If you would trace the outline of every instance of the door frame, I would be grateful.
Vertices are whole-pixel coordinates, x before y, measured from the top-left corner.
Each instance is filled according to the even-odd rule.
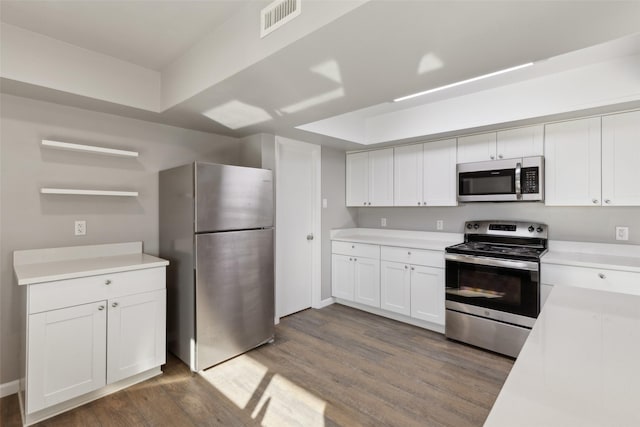
[[[278,213],[282,200],[279,196],[280,192],[279,176],[280,166],[280,147],[284,145],[293,146],[310,150],[312,155],[312,198],[313,202],[312,207],[312,232],[314,236],[312,244],[311,303],[311,308],[320,308],[324,306],[321,299],[321,244],[322,240],[321,231],[321,146],[275,135],[275,184],[276,192],[275,196],[276,204],[275,211],[276,225]],[[279,292],[278,276],[283,267],[285,261],[280,255],[278,248],[282,243],[279,238],[280,234],[276,226],[275,253],[275,275],[276,279],[275,292],[275,323],[279,323],[278,291]]]

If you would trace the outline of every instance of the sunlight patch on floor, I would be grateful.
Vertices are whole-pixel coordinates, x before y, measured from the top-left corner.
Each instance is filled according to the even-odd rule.
[[[231,360],[200,373],[199,374],[239,408],[245,410],[253,419],[259,420],[262,426],[294,426],[323,427],[326,402],[281,375],[269,371],[268,368],[246,355],[242,355]]]

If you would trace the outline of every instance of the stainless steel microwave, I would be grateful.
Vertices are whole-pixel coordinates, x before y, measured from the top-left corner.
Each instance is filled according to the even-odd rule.
[[[544,201],[544,158],[540,156],[519,158],[461,164],[457,164],[458,190],[458,202],[475,202]]]

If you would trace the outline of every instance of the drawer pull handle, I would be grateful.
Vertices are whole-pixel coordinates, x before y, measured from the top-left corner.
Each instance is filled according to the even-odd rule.
[[[353,258],[349,258],[349,261],[353,261]]]
[[[110,280],[106,280],[105,283],[105,285],[109,285],[113,282]]]
[[[606,275],[602,273],[600,273],[598,274],[599,278],[604,279],[606,278]]]
[[[118,306],[118,304],[119,303],[115,302],[113,303],[112,304],[113,309],[114,308]]]
[[[355,245],[350,246],[353,248],[351,249],[355,248]]]
[[[98,307],[98,310],[102,311],[102,309],[103,311],[105,307],[102,305]]]
[[[408,255],[411,255],[411,253],[412,252],[408,251]]]
[[[408,266],[406,265],[403,267],[406,269],[408,269]]]

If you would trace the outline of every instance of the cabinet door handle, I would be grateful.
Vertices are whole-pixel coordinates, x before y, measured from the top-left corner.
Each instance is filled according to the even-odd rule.
[[[103,311],[105,307],[104,306],[104,305],[102,305],[98,307],[98,310],[102,311],[102,309]]]
[[[367,204],[366,200],[363,204],[364,205],[366,206]]]
[[[113,309],[114,308],[118,306],[118,304],[119,303],[115,302],[113,303],[112,304]]]
[[[420,206],[421,204],[421,202],[417,202],[417,205]]]
[[[355,245],[350,246],[352,247],[353,250],[355,247]]]
[[[503,157],[503,155],[501,154],[497,156],[499,157],[497,158],[502,159]]]
[[[593,204],[598,204],[599,203],[598,199],[594,199],[592,200]]]
[[[408,269],[408,266],[406,265],[403,267],[406,269]]]
[[[113,282],[110,280],[106,280],[105,283],[105,285],[109,285]]]
[[[369,207],[371,204],[371,202],[368,202]]]
[[[357,261],[357,258],[352,259],[355,261]]]
[[[411,267],[411,270],[414,271],[415,269],[415,267]]]
[[[612,203],[611,202],[611,200],[609,199],[605,199],[605,203],[608,204]]]
[[[349,258],[349,261],[353,261],[353,258]]]
[[[604,279],[606,278],[606,275],[602,273],[599,273],[598,276],[599,278]]]
[[[408,255],[411,255],[411,253],[412,252],[408,251]]]
[[[495,159],[495,156],[494,155],[490,155],[490,159],[493,160]]]

